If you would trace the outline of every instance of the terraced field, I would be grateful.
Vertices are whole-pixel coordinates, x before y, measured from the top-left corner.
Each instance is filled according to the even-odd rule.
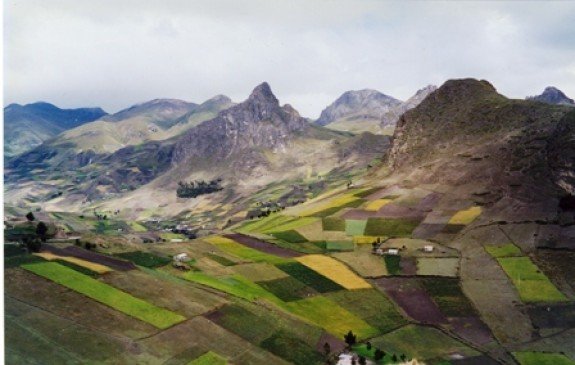
[[[297,258],[297,261],[301,263],[345,288],[349,290],[367,288],[371,288],[370,284],[347,268],[344,264],[327,256],[321,255],[308,255]]]

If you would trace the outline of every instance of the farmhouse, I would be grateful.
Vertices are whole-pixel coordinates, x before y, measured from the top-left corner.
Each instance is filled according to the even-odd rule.
[[[182,262],[189,261],[190,259],[187,253],[181,253],[174,256],[173,259],[176,262]]]
[[[433,252],[434,248],[432,245],[425,245],[424,248],[424,252],[429,252],[427,253]]]
[[[388,248],[387,254],[390,255],[399,255],[399,249],[394,248],[390,248],[389,250]]]

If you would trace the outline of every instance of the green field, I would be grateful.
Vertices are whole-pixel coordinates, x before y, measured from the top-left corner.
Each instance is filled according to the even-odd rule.
[[[348,236],[360,236],[364,235],[364,232],[367,224],[367,220],[351,220],[349,219],[345,221],[345,231]]]
[[[231,240],[223,237],[216,236],[207,238],[204,240],[210,243],[217,247],[223,251],[239,258],[242,259],[255,262],[267,262],[273,264],[289,262],[289,260],[253,249]]]
[[[262,263],[249,263],[245,264],[237,265],[233,267],[233,271],[238,274],[254,282],[259,281],[266,281],[279,279],[284,278],[289,276],[286,273],[282,271],[275,266],[270,264],[261,262]]]
[[[266,281],[258,281],[257,284],[280,299],[287,302],[302,299],[317,294],[317,291],[304,284],[300,281],[290,276],[282,278]]]
[[[463,292],[459,284],[459,280],[454,278],[426,278],[419,281],[423,284],[422,285],[431,296],[433,300],[438,306],[444,315],[448,317],[468,317],[476,315],[476,313],[473,307]]]
[[[308,225],[313,223],[317,221],[317,219],[312,217],[304,217],[300,218],[291,218],[291,220],[280,223],[282,224],[271,225],[265,228],[258,231],[265,233],[277,232],[294,230],[300,227]]]
[[[53,262],[45,262],[43,263],[28,264],[21,266],[25,269],[55,282],[87,296],[110,307],[162,329],[169,327],[186,319],[182,316],[162,308],[157,307],[143,300],[134,297],[122,291],[68,268]]]
[[[294,364],[319,364],[323,358],[317,351],[297,336],[284,330],[280,330],[260,343],[261,347],[266,350]]]
[[[277,265],[277,267],[299,281],[321,293],[336,291],[344,289],[343,287],[322,275],[302,264],[297,262],[283,264]]]
[[[346,223],[345,219],[338,217],[323,217],[322,220],[322,229],[325,231],[345,231],[346,229]]]
[[[379,236],[402,237],[409,237],[414,229],[419,225],[420,221],[416,219],[406,219],[368,218],[364,234],[370,236]]]
[[[486,251],[494,257],[497,258],[508,257],[521,256],[522,254],[521,250],[518,247],[511,243],[501,246],[496,246],[492,245],[484,246]]]
[[[353,241],[329,241],[327,242],[326,243],[326,249],[329,251],[353,251],[355,247]]]
[[[225,365],[228,363],[227,362],[224,358],[217,354],[211,351],[208,351],[208,352],[202,355],[196,359],[191,361],[186,365]]]
[[[575,365],[575,361],[562,354],[557,353],[535,352],[513,352],[513,355],[521,365]]]
[[[327,297],[344,308],[366,321],[370,325],[380,330],[380,333],[385,333],[408,323],[399,313],[392,302],[384,295],[376,289],[360,289],[351,291],[341,291],[328,294]]]
[[[171,258],[165,257],[161,257],[147,252],[137,251],[129,252],[114,254],[118,257],[130,261],[137,265],[152,268],[163,266],[168,264],[172,261]]]
[[[512,281],[519,293],[520,298],[524,302],[549,302],[566,301],[567,299],[549,280],[528,257],[506,257],[496,259]]]
[[[459,263],[459,258],[435,258],[421,257],[417,259],[417,275],[426,276],[435,276],[456,277],[458,273]]]
[[[289,311],[318,325],[340,338],[351,329],[358,337],[358,339],[365,339],[377,335],[380,331],[376,328],[371,326],[359,317],[353,314],[329,299],[321,296],[317,296],[311,298],[287,303],[286,306]]]
[[[401,273],[401,269],[400,265],[401,261],[401,256],[397,255],[384,255],[384,260],[387,271],[390,275],[398,275]]]
[[[270,234],[278,239],[279,239],[289,243],[304,243],[309,241],[303,236],[301,234],[294,230],[286,230],[288,231],[284,231],[274,232]]]
[[[259,219],[260,220],[249,221],[238,228],[237,231],[242,233],[257,232],[262,232],[268,229],[271,229],[275,227],[280,226],[285,223],[295,220],[294,217],[287,216],[279,214],[274,214],[267,217]]]
[[[209,253],[205,256],[212,260],[224,266],[232,266],[236,265],[236,263],[224,257],[210,253]]]

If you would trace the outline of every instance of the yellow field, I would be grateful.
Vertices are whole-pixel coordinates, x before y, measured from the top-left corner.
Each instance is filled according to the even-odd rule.
[[[353,239],[354,244],[372,244],[372,243],[377,241],[378,237],[380,240],[380,242],[383,242],[389,237],[385,236],[354,236]]]
[[[236,242],[230,239],[220,236],[208,236],[210,237],[206,237],[202,238],[202,240],[212,244],[219,245],[233,244],[237,244]]]
[[[393,201],[390,199],[378,199],[376,200],[368,202],[364,209],[367,211],[377,211],[382,207]]]
[[[81,259],[73,257],[63,256],[53,254],[51,253],[46,252],[42,253],[37,253],[33,254],[50,261],[58,259],[64,261],[86,268],[95,272],[101,274],[113,271],[112,269],[106,266],[88,261]]]
[[[323,255],[307,255],[296,258],[296,260],[315,271],[328,278],[340,285],[349,290],[358,289],[371,288],[370,284],[350,270],[346,265],[330,257]]]
[[[338,196],[321,201],[311,203],[306,206],[306,204],[302,205],[303,210],[299,212],[299,216],[309,216],[319,212],[330,208],[342,206],[353,201],[358,200],[358,198],[352,194],[345,194]]]
[[[450,224],[463,225],[467,225],[474,221],[482,212],[481,207],[476,206],[467,209],[459,211],[454,215],[451,218],[448,223]]]

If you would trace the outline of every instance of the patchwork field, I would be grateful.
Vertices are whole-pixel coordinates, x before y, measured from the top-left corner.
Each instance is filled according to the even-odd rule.
[[[270,264],[266,263],[249,263],[247,264],[236,265],[231,269],[238,274],[252,281],[267,281],[285,278],[289,276],[285,272],[280,270],[276,267]]]
[[[467,209],[458,211],[455,215],[452,216],[448,223],[452,225],[467,225],[473,222],[482,212],[481,207],[475,206]]]
[[[191,361],[186,365],[226,365],[227,363],[226,359],[215,353],[211,351],[208,351],[208,352],[202,355],[196,359]]]
[[[83,267],[99,274],[103,274],[112,271],[112,269],[106,266],[91,262],[86,260],[80,259],[73,257],[56,255],[49,252],[44,252],[40,253],[35,253],[35,255],[41,257],[46,260],[51,261],[56,260],[60,260],[68,262],[78,266]]]
[[[287,302],[306,298],[317,294],[317,291],[298,280],[290,276],[268,281],[257,281],[256,283],[260,286],[280,299]]]
[[[212,236],[204,239],[204,240],[212,244],[223,251],[242,259],[255,262],[266,262],[274,264],[286,262],[286,259],[278,256],[268,254],[258,250],[250,248],[225,237],[217,236]]]
[[[326,249],[329,251],[353,251],[355,247],[354,243],[351,241],[330,241],[326,242]]]
[[[287,258],[300,256],[301,254],[292,250],[286,249],[254,237],[241,234],[228,234],[224,236],[226,238],[256,250],[272,255]],[[294,242],[306,242],[306,239],[295,231],[290,230],[288,231],[283,231],[275,234],[283,233],[284,235],[282,239],[287,239],[287,234],[296,235],[301,238],[296,238]],[[219,241],[219,244],[225,243],[227,241]],[[217,239],[214,243],[218,244]]]
[[[484,246],[485,250],[495,258],[510,257],[522,256],[522,252],[518,247],[511,243],[509,243],[502,246],[488,245]]]
[[[170,263],[173,259],[166,257],[161,257],[147,252],[137,251],[129,252],[114,254],[118,257],[130,261],[137,265],[152,268],[163,266]]]
[[[360,236],[364,235],[364,232],[367,224],[367,220],[356,220],[346,219],[345,222],[345,231],[348,236]]]
[[[458,274],[459,262],[459,258],[432,258],[418,257],[417,260],[417,275],[428,276],[437,276],[456,277]]]
[[[167,328],[186,319],[180,315],[159,307],[154,306],[145,301],[134,297],[128,294],[61,265],[54,263],[48,262],[46,263],[40,263],[23,265],[22,267],[27,270],[76,291],[122,312],[149,323],[159,328]]]
[[[309,255],[305,256],[299,257],[296,260],[305,265],[313,270],[335,282],[348,290],[367,288],[371,288],[371,285],[351,271],[347,266],[336,260],[327,256],[321,255]]]
[[[521,365],[575,365],[575,361],[569,358],[562,354],[556,353],[532,352],[514,352],[513,355]]]
[[[420,224],[420,220],[416,219],[385,218],[368,218],[364,233],[365,235],[372,236],[379,236],[402,237],[409,237],[414,229]]]
[[[277,267],[299,281],[320,293],[324,293],[344,289],[341,285],[331,280],[306,266],[298,262],[291,263],[278,264]]]
[[[378,277],[388,275],[388,271],[383,258],[374,255],[369,252],[370,248],[367,250],[357,249],[352,252],[347,252],[333,253],[332,256],[337,259],[343,262],[364,278],[369,277]]]
[[[376,200],[370,201],[366,204],[364,209],[368,211],[378,211],[378,210],[392,201],[391,199],[378,199]]]

